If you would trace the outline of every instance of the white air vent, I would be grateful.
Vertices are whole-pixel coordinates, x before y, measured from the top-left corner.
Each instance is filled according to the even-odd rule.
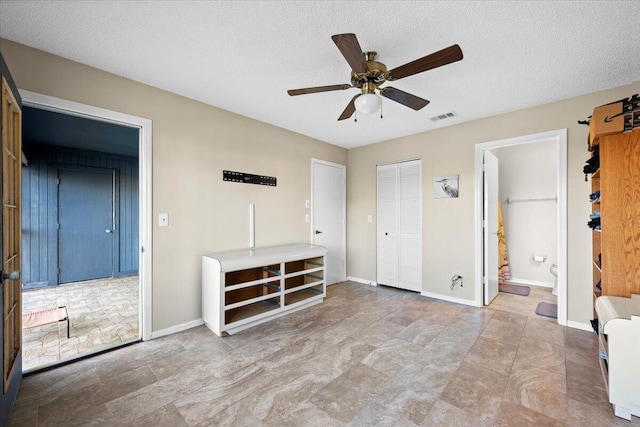
[[[434,122],[446,119],[453,117],[457,115],[454,111],[453,111],[446,113],[436,116],[430,118],[431,121]]]

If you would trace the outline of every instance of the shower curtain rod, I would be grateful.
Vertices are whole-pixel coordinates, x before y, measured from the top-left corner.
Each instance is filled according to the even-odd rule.
[[[528,202],[549,201],[553,201],[557,202],[557,195],[556,197],[548,198],[537,198],[519,199],[515,199],[507,198],[506,201],[507,204],[515,203],[520,202]]]

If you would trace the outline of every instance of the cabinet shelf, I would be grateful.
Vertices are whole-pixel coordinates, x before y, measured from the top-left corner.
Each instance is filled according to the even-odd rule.
[[[235,323],[238,324],[244,320],[270,314],[270,312],[280,308],[280,303],[274,299],[266,300],[243,306],[239,308],[230,309],[225,312],[225,324],[231,326]]]
[[[602,270],[601,268],[598,264],[594,259],[593,264],[593,265],[601,274]]]
[[[202,257],[202,266],[203,318],[206,326],[218,335],[232,334],[291,312],[322,302],[326,294],[326,286],[324,275],[326,248],[314,245],[294,245],[288,246],[238,251],[213,253]]]

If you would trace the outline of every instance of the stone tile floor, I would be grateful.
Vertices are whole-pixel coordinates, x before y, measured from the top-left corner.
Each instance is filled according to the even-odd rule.
[[[66,336],[67,324],[63,322],[22,330],[23,348],[23,372],[43,367],[115,345],[137,339],[139,335],[139,287],[138,275],[119,278],[101,279],[61,285],[56,287],[24,291],[22,296],[23,304],[22,309],[24,313],[66,305],[70,319],[70,339]]]
[[[551,319],[489,308],[475,308],[434,300],[411,292],[347,282],[329,287],[324,303],[221,339],[203,326],[124,348],[24,378],[10,422],[12,426],[88,425],[101,426],[543,426],[640,426],[638,417],[629,422],[614,417],[599,369],[596,334],[559,326]]]

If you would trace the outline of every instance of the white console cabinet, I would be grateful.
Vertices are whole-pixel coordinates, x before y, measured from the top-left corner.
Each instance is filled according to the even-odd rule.
[[[631,420],[631,415],[640,416],[640,295],[634,295],[630,298],[611,296],[602,296],[597,298],[595,305],[599,323],[599,338],[600,364],[609,396],[609,400],[613,407],[616,416]]]
[[[320,246],[306,244],[212,253],[202,256],[202,304],[203,318],[206,326],[218,335],[231,334],[295,311],[309,307],[323,301],[326,294],[326,285],[324,275],[327,249]]]

